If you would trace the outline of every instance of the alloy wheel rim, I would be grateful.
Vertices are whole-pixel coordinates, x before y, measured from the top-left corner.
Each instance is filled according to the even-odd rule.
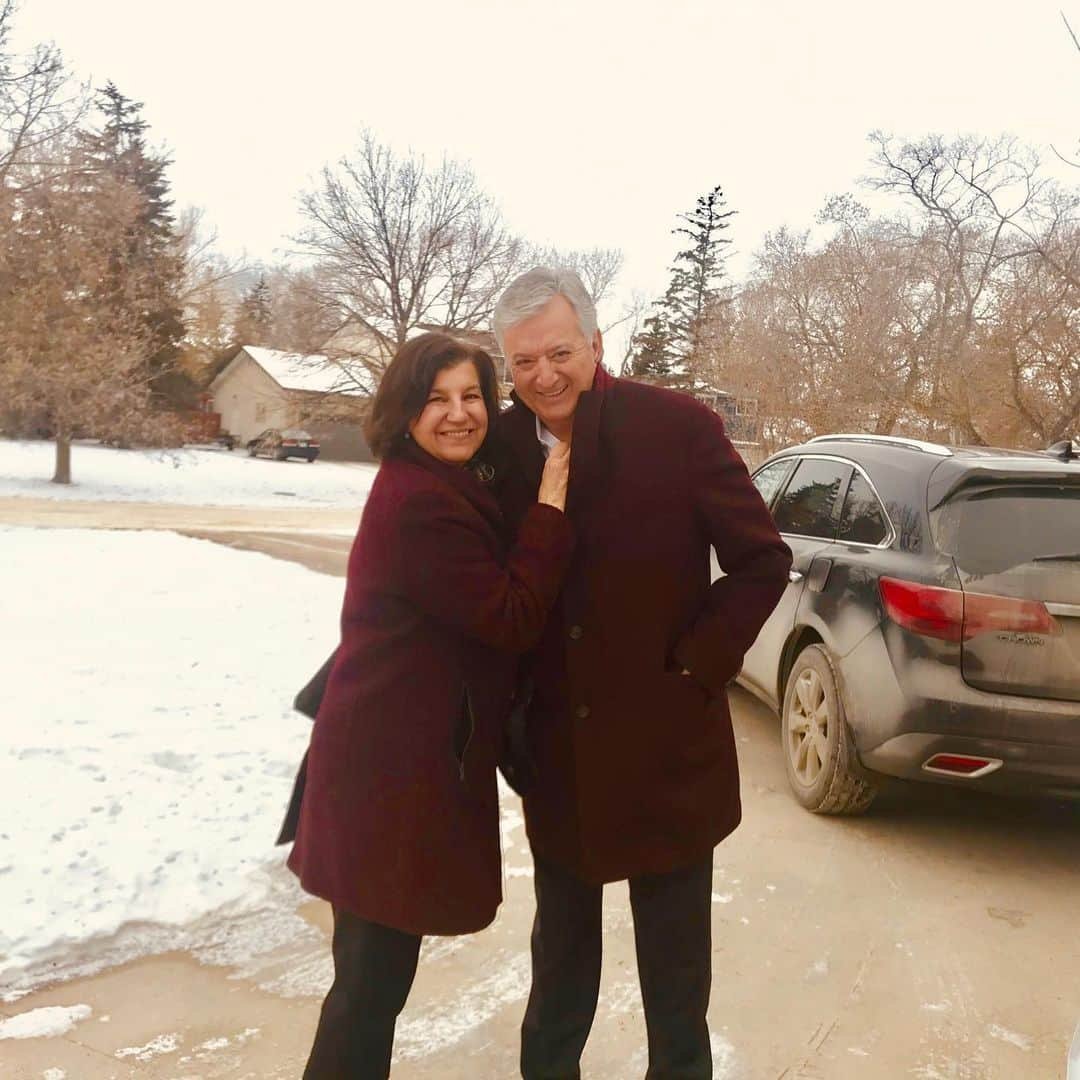
[[[832,718],[821,677],[813,668],[807,668],[797,677],[788,716],[787,751],[792,768],[799,782],[806,787],[812,786],[829,761],[828,740]]]

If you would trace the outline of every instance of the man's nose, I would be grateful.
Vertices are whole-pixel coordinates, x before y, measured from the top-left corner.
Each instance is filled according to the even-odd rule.
[[[536,378],[536,384],[542,387],[550,387],[557,381],[557,373],[555,368],[551,361],[546,357],[542,357],[537,361]]]

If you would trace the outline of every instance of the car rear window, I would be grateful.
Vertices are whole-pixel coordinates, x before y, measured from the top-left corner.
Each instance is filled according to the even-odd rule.
[[[838,539],[857,544],[876,545],[883,543],[889,534],[889,527],[886,515],[870,484],[862,474],[856,471],[849,486],[841,517]]]
[[[829,459],[807,458],[801,460],[794,475],[776,505],[773,518],[779,531],[794,535],[832,539],[836,536],[839,514],[838,498],[852,471],[851,466]]]
[[[1042,486],[999,486],[962,492],[930,515],[937,545],[955,558],[960,569],[972,574],[992,574],[1035,561],[1053,561],[1055,556],[1080,558],[1080,485]]]

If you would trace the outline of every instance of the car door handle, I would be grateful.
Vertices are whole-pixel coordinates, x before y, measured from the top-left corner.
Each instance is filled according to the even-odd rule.
[[[789,570],[788,575],[789,582],[793,583],[797,583],[803,580],[804,575],[802,572],[795,570]]]

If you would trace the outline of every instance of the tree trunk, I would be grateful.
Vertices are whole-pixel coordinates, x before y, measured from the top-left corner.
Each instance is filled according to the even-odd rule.
[[[70,437],[58,434],[56,438],[56,448],[55,471],[51,482],[61,484],[71,484],[71,442]]]

